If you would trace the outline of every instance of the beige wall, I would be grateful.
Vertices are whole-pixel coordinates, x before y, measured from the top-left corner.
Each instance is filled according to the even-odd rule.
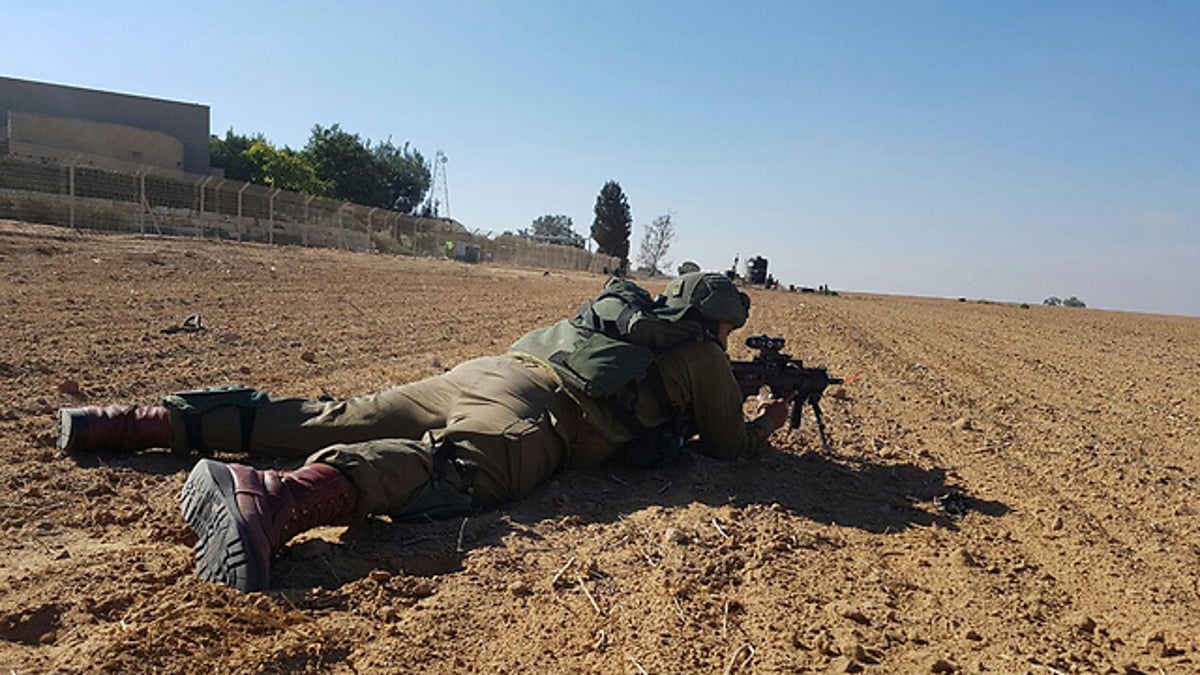
[[[55,149],[59,151],[76,152],[140,165],[144,164],[178,171],[183,169],[184,149],[181,141],[164,133],[122,125],[10,111],[7,116],[7,136],[10,142]]]

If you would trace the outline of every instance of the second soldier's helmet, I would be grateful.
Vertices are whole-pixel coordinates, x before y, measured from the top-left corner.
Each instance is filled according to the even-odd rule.
[[[729,278],[719,273],[694,272],[680,275],[668,285],[665,294],[665,307],[681,309],[687,307],[695,309],[706,322],[728,322],[738,329],[746,323],[750,307],[750,298],[735,286]]]

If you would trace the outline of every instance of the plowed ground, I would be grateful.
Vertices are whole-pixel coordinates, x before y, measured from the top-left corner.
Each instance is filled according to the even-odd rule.
[[[3,672],[604,672],[608,673],[893,672],[1200,672],[1200,453],[1200,319],[863,295],[832,297],[753,291],[754,315],[743,333],[786,335],[792,353],[859,380],[831,391],[824,401],[834,452],[822,455],[809,416],[799,430],[776,435],[777,452],[753,461],[723,462],[701,458],[647,472],[614,465],[562,474],[525,502],[462,520],[399,525],[378,519],[353,532],[323,528],[292,544],[276,565],[277,591],[247,595],[197,581],[191,570],[190,534],[175,501],[192,460],[161,453],[67,456],[54,449],[54,412],[61,406],[144,401],[180,389],[242,381],[276,393],[344,397],[431,375],[466,358],[499,352],[524,331],[567,315],[603,283],[602,277],[306,249],[90,234],[7,223],[0,226],[0,665]],[[204,332],[163,334],[190,314],[203,316]]]

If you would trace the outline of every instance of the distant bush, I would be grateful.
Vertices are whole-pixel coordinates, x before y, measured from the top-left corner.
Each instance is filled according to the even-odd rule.
[[[1021,303],[1020,306],[1020,308],[1025,309],[1030,309],[1030,305],[1027,303]]]
[[[1061,306],[1068,307],[1077,307],[1082,308],[1086,307],[1086,304],[1074,295],[1065,300],[1059,298],[1055,296],[1050,296],[1043,301],[1043,305],[1055,307]]]

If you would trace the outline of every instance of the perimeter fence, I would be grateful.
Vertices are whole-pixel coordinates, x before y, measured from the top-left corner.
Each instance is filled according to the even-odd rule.
[[[125,171],[87,164],[40,161],[9,155],[7,145],[0,141],[0,218],[79,228],[337,248],[404,255],[450,257],[467,260],[603,272],[617,269],[618,259],[567,246],[540,243],[513,236],[493,238],[471,232],[449,218],[427,218],[217,177],[164,171],[150,166]]]

